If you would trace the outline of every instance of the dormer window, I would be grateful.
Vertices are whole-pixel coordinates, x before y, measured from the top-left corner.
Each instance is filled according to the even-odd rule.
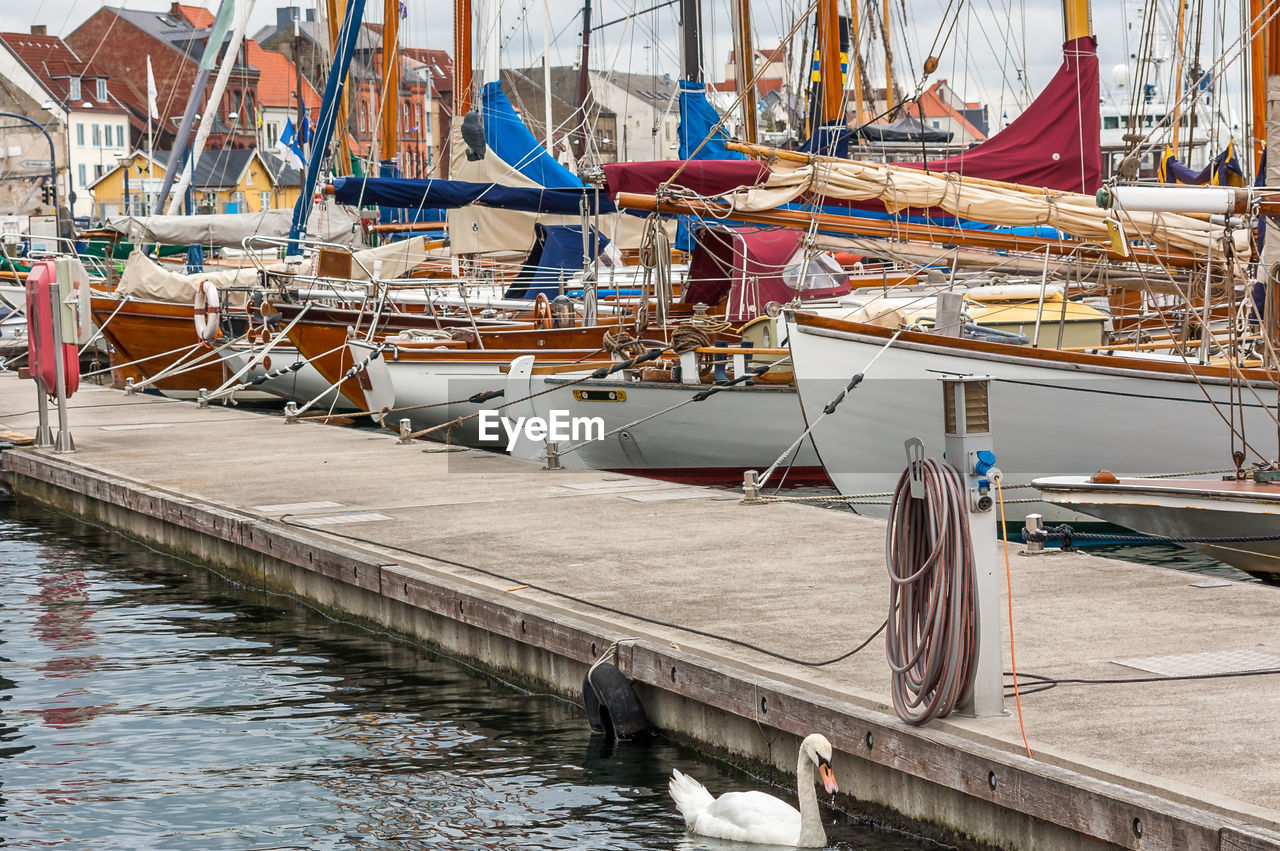
[[[68,96],[70,100],[77,100],[81,99],[82,95],[81,78],[77,77],[69,78],[69,94]]]
[[[99,102],[107,102],[107,82],[105,78],[98,78],[96,81],[96,97]]]

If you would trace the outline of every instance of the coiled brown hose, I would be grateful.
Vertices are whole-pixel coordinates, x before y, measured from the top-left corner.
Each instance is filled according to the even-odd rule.
[[[885,650],[892,673],[892,701],[900,719],[915,726],[948,714],[966,698],[971,682],[977,642],[975,571],[964,485],[958,472],[945,463],[931,458],[915,462],[925,487],[921,499],[910,496],[911,466],[901,475],[893,496],[886,541],[886,561],[892,585]]]

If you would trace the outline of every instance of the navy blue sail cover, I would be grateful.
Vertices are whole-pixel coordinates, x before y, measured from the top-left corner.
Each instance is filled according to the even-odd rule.
[[[499,184],[430,179],[346,177],[334,179],[334,198],[341,203],[351,205],[377,205],[390,207],[455,209],[472,204],[510,210],[561,215],[578,215],[581,211],[581,202],[585,198],[589,215],[596,213],[597,198],[600,213],[616,212],[616,207],[603,191],[598,192],[594,187],[542,188],[511,187]]]

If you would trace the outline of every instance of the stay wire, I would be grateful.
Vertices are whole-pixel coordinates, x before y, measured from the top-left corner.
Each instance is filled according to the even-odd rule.
[[[612,614],[742,647],[778,660],[805,667],[825,667],[848,659],[867,647],[888,625],[887,619],[856,647],[833,658],[821,661],[804,660],[764,648],[752,643],[704,630],[629,612],[625,610],[592,601],[564,592],[534,583],[530,583],[493,570],[402,547],[328,529],[320,530],[302,523],[292,522],[288,518],[297,515],[285,514],[278,520],[284,525],[333,536],[409,555],[477,573],[515,585],[522,585],[533,590]]]

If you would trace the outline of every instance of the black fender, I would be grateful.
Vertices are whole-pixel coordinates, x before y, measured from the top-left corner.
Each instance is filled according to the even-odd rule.
[[[651,731],[651,725],[632,684],[618,668],[610,663],[603,662],[591,667],[583,680],[583,701],[592,733],[619,739],[631,739]]]

